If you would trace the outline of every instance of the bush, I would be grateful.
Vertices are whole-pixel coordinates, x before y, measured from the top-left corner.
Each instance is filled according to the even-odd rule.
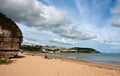
[[[0,58],[0,64],[9,64],[13,62],[10,60],[1,60]]]

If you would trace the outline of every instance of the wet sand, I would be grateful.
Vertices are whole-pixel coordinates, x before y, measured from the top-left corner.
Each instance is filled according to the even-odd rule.
[[[26,55],[20,54],[21,58],[13,59],[14,60],[12,64],[6,65],[0,65],[0,76],[120,76],[120,66],[118,67],[104,65],[92,63],[84,61],[68,60],[70,59],[55,58],[55,57],[51,59],[44,59],[44,57],[42,56],[36,56]]]

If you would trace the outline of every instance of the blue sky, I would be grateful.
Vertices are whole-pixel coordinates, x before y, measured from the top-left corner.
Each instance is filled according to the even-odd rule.
[[[112,53],[110,52],[116,53],[120,53],[120,33],[119,35],[120,29],[120,0],[0,0],[0,12],[4,13],[5,14],[16,22],[16,23],[21,29],[23,33],[24,38],[23,40],[23,44],[30,45],[46,45],[62,47],[86,47],[93,48],[99,51],[103,52]]]

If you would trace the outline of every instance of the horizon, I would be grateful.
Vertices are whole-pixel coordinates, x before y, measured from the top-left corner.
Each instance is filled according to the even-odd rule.
[[[92,48],[105,53],[120,53],[120,39],[119,35],[120,29],[120,0],[68,0],[70,1],[64,0],[23,0],[25,1],[19,0],[0,0],[0,11],[8,17],[12,19],[20,28],[23,34],[23,41],[22,45],[34,45],[53,46],[69,48],[74,47],[81,47]]]

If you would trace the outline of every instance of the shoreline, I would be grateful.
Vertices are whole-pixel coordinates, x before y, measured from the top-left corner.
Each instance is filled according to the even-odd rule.
[[[120,71],[120,66],[116,66],[104,64],[96,63],[88,61],[82,60],[83,59],[79,60],[70,58],[65,58],[54,56],[49,56],[50,58],[59,59],[62,61],[66,61],[75,63],[79,63],[85,65],[91,66],[94,67],[103,68],[107,69],[116,70]],[[42,57],[43,57],[43,56],[42,55]]]
[[[54,59],[58,59],[62,61],[66,61],[76,63],[80,63],[81,64],[90,66],[95,67],[108,69],[112,70],[116,70],[120,71],[120,66],[109,65],[105,64],[92,62],[80,59],[80,60],[69,58],[62,57],[54,56],[48,54],[48,57]],[[34,54],[34,56],[39,56],[44,57],[44,53],[41,53],[37,55]],[[33,54],[33,53],[32,52],[32,54]]]
[[[0,65],[0,75],[5,76],[119,76],[120,74],[120,67],[117,67],[104,65],[93,63],[81,60],[80,61],[72,59],[60,58],[61,57],[47,56],[50,58],[46,59],[45,59],[43,54],[39,55],[35,54],[33,55],[32,53],[28,54],[24,53],[23,54],[19,53],[19,56],[21,56],[21,58],[12,59],[13,61],[13,63],[8,65]]]
[[[84,55],[83,57],[83,54],[88,54],[87,58],[88,57],[90,56],[88,55],[92,56],[90,54],[86,53],[84,53],[80,55],[79,54],[78,52],[78,56],[70,56],[72,55],[70,52],[70,55],[64,55],[67,53],[60,53],[60,55],[58,54],[47,53],[48,56],[51,56],[61,58],[69,59],[76,60],[81,61],[79,60],[84,61],[97,64],[106,65],[113,66],[120,67],[120,59],[114,60],[114,56],[112,61],[112,59],[108,60],[110,59],[106,59],[102,58],[102,60],[98,60],[100,59],[96,60],[95,58],[95,61],[93,57],[93,59],[88,59],[90,58],[86,59]],[[42,55],[40,54],[44,55],[46,53],[39,53],[36,55]],[[98,53],[98,56],[102,56],[100,55],[102,54],[99,55]],[[103,56],[104,54],[105,53],[102,53]],[[34,52],[30,52],[33,53],[34,55]],[[95,55],[97,55],[96,52]],[[67,54],[69,54],[68,52]],[[94,57],[94,54],[93,55]],[[107,54],[107,55],[108,55],[109,54]],[[118,58],[119,58],[119,57],[118,56]],[[106,55],[106,54],[105,54],[105,55]]]

